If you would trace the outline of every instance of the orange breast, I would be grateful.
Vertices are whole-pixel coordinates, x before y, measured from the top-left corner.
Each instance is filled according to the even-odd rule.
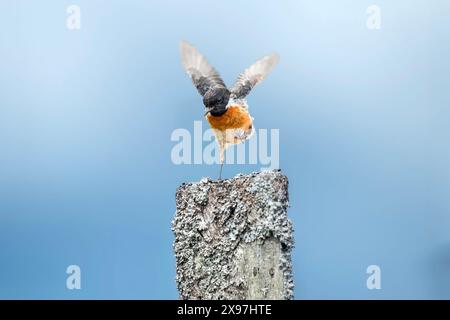
[[[252,119],[248,112],[246,108],[239,106],[230,106],[224,114],[220,116],[216,117],[209,114],[207,115],[207,119],[213,129],[215,129],[223,131],[228,129],[232,129],[241,128],[246,129],[251,128],[252,124]]]

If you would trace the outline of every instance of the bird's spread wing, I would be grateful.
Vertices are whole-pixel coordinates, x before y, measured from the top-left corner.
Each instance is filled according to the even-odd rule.
[[[190,44],[186,42],[182,41],[180,46],[181,52],[182,63],[186,71],[191,78],[195,86],[201,95],[204,96],[207,91],[212,88],[217,87],[227,88],[223,81],[218,72],[210,65],[206,59],[195,47]]]
[[[239,75],[234,85],[231,90],[231,94],[232,98],[237,99],[242,99],[246,97],[252,89],[255,86],[263,80],[270,72],[277,63],[280,57],[276,54],[272,54],[262,58],[256,62]]]

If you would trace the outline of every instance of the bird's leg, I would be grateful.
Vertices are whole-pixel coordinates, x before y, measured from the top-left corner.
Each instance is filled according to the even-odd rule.
[[[221,178],[223,166],[225,159],[225,147],[221,142],[220,147],[220,165],[219,178],[217,179],[221,180]]]
[[[219,176],[218,180],[221,180],[222,169],[223,167],[223,161],[220,166]]]

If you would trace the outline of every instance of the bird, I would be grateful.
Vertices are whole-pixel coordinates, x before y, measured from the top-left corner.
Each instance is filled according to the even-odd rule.
[[[225,158],[225,151],[229,146],[243,142],[251,137],[255,131],[253,123],[254,118],[250,115],[246,98],[253,88],[263,80],[268,75],[278,62],[279,58],[278,54],[274,53],[262,57],[241,73],[240,73],[232,87],[227,87],[220,75],[216,70],[200,52],[191,44],[185,41],[180,41],[180,47],[181,59],[184,69],[191,79],[194,85],[202,97],[205,110],[204,116],[212,129],[219,147],[220,155],[220,163],[219,180],[221,180],[223,166]]]

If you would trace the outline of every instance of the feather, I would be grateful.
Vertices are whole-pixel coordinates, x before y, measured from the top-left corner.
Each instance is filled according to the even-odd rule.
[[[256,85],[262,81],[270,72],[279,61],[279,56],[276,54],[271,54],[260,59],[249,67],[242,73],[238,77],[234,85],[231,90],[231,97],[236,100],[240,99],[244,99]]]
[[[180,45],[181,57],[184,68],[192,80],[194,85],[203,97],[209,89],[216,88],[226,88],[226,86],[218,72],[212,67],[206,59],[195,47],[188,43],[183,40]]]

